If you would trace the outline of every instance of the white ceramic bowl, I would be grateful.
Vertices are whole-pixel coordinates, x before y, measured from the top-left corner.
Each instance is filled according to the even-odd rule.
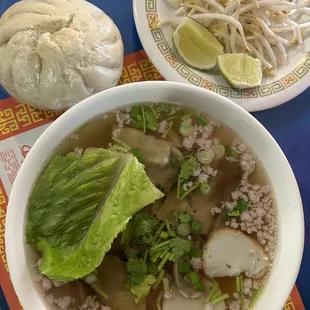
[[[26,253],[30,249],[24,242],[24,230],[26,222],[26,206],[33,185],[42,167],[63,139],[84,123],[98,115],[121,106],[141,102],[159,101],[173,102],[183,105],[188,105],[210,115],[224,123],[234,130],[255,152],[265,168],[273,186],[279,210],[280,228],[280,236],[278,258],[266,290],[256,309],[261,310],[280,310],[284,305],[294,285],[300,266],[304,241],[304,224],[302,204],[297,184],[291,168],[279,146],[263,126],[247,112],[229,100],[209,91],[194,86],[171,82],[143,82],[116,87],[97,94],[85,100],[72,108],[56,120],[42,135],[37,141],[29,153],[22,166],[15,181],[10,197],[6,225],[6,250],[9,268],[14,287],[21,303],[25,310],[38,310],[45,309],[44,304],[34,286],[26,259]]]

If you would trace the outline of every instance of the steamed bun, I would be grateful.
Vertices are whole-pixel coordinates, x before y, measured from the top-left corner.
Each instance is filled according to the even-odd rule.
[[[38,108],[60,110],[69,108],[80,101],[93,94],[116,85],[121,75],[123,63],[123,44],[119,30],[112,20],[98,8],[83,0],[24,0],[13,5],[0,17],[0,81],[4,88],[21,103],[25,103]]]

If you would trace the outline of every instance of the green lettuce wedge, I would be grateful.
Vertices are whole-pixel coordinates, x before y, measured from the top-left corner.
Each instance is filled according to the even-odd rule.
[[[29,200],[28,219],[26,230],[26,239],[31,246],[43,253],[43,260],[39,270],[45,275],[59,281],[69,281],[84,277],[100,265],[105,255],[109,250],[113,241],[124,228],[133,215],[145,206],[164,196],[151,182],[144,171],[144,167],[133,155],[114,152],[103,149],[90,148],[86,150],[82,155],[71,153],[65,156],[55,156],[41,174],[36,182]]]

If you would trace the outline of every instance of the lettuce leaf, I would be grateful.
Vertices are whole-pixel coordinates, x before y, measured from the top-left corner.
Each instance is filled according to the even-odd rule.
[[[29,200],[28,213],[28,221],[26,229],[26,239],[31,246],[43,253],[43,259],[39,270],[45,275],[59,281],[68,281],[84,277],[95,269],[102,261],[105,255],[111,247],[112,242],[125,227],[132,216],[145,206],[164,196],[151,182],[144,171],[144,167],[133,155],[114,152],[103,149],[90,148],[86,150],[82,155],[71,153],[65,156],[55,156],[41,174],[36,182]]]

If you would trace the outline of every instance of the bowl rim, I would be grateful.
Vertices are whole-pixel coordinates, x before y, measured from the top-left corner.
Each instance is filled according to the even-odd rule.
[[[304,220],[302,203],[297,183],[292,170],[284,154],[277,143],[267,130],[252,115],[230,100],[208,90],[191,85],[176,82],[158,81],[150,81],[146,82],[131,83],[109,89],[87,98],[64,113],[48,127],[35,143],[22,164],[12,188],[8,205],[6,221],[5,239],[7,259],[13,285],[22,305],[28,310],[45,309],[44,303],[39,297],[39,293],[35,291],[33,282],[29,277],[29,272],[25,257],[25,249],[19,249],[15,242],[20,245],[24,245],[24,224],[26,216],[27,201],[31,190],[28,190],[28,195],[24,193],[24,188],[34,184],[27,179],[36,178],[39,172],[33,173],[32,170],[33,165],[38,165],[40,169],[52,154],[59,143],[55,144],[51,152],[41,158],[40,155],[43,149],[60,134],[62,129],[67,132],[65,136],[72,134],[73,130],[77,128],[90,119],[107,111],[111,110],[111,108],[99,107],[96,101],[100,101],[117,96],[124,96],[126,93],[135,92],[135,103],[139,103],[139,92],[148,91],[164,90],[168,93],[174,91],[180,91],[193,94],[196,93],[214,99],[220,107],[235,112],[257,131],[267,139],[281,160],[282,169],[286,171],[288,176],[292,195],[294,197],[298,226],[294,228],[294,233],[295,241],[290,250],[295,255],[291,260],[291,269],[287,275],[287,281],[280,283],[283,287],[280,293],[278,305],[283,307],[289,294],[295,283],[301,263],[304,244]],[[23,234],[21,236],[15,233],[19,225],[22,225]],[[110,106],[116,108],[121,105],[107,102],[106,106]],[[27,292],[25,292],[25,281],[33,287],[27,287]],[[24,195],[26,202],[22,202],[22,209],[19,208]],[[95,114],[91,111],[102,111]],[[81,120],[77,119],[81,116]],[[34,293],[33,297],[30,293]],[[40,164],[40,161],[45,162]]]

